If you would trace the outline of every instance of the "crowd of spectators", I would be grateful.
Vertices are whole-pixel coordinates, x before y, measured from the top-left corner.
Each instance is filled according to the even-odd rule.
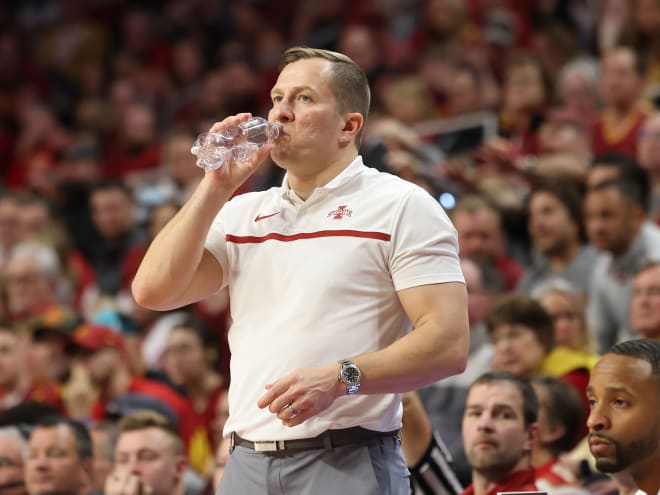
[[[595,360],[615,342],[640,336],[660,340],[660,68],[660,0],[360,0],[220,0],[216,1],[24,0],[0,4],[0,274],[0,426],[17,427],[16,407],[28,416],[43,407],[89,425],[93,441],[111,446],[94,451],[99,473],[84,489],[101,491],[112,464],[116,420],[138,409],[152,409],[175,424],[190,466],[186,486],[192,491],[196,477],[209,479],[224,459],[221,432],[227,412],[229,302],[225,292],[180,310],[158,313],[135,305],[129,284],[150,241],[172,217],[203,175],[189,149],[196,135],[234,112],[267,115],[280,52],[293,44],[332,49],[348,54],[369,76],[373,102],[361,150],[366,164],[422,185],[447,209],[457,229],[469,297],[472,339],[467,372],[419,391],[436,443],[441,442],[458,477],[450,486],[468,485],[471,472],[463,451],[460,424],[470,383],[486,370],[506,370],[524,378],[544,374],[572,389],[586,418],[585,387]],[[544,465],[566,453],[566,483],[582,483],[592,471],[579,443],[586,430],[582,427],[569,429],[571,437],[540,444],[531,459]],[[552,423],[567,420],[557,403],[568,395],[557,383],[535,378],[534,385]],[[267,188],[280,183],[284,171],[267,161],[240,192]],[[10,430],[0,435],[0,443],[15,434]]]

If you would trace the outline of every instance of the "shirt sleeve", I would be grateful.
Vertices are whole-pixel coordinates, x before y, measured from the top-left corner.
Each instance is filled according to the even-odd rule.
[[[457,233],[449,218],[438,202],[425,191],[419,188],[415,188],[405,195],[401,202],[392,227],[392,249],[389,262],[392,279],[397,291],[415,286],[451,282],[465,282],[459,263]]]

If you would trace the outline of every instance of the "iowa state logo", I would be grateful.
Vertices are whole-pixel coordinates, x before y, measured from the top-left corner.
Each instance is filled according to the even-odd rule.
[[[352,217],[352,210],[348,209],[347,205],[340,205],[336,209],[331,211],[327,214],[327,218],[332,218],[336,220],[341,220],[345,217]]]

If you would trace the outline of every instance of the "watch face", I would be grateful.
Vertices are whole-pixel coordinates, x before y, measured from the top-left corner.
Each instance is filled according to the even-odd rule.
[[[342,376],[347,383],[359,383],[360,377],[360,372],[358,368],[354,365],[346,365],[342,370]]]

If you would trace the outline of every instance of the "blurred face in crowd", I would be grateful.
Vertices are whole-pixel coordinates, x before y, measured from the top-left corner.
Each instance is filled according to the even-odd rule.
[[[26,461],[25,478],[28,491],[31,495],[83,494],[89,487],[91,469],[91,460],[83,460],[78,456],[76,437],[67,425],[61,424],[53,427],[36,427],[30,437],[28,447],[28,456]]]
[[[633,104],[637,99],[641,90],[642,79],[636,68],[636,56],[634,52],[627,48],[615,48],[609,52],[603,57],[600,84],[600,89],[601,95],[606,104],[617,106],[625,106]]]
[[[653,375],[651,364],[644,360],[634,357],[611,354],[605,354],[592,370],[587,395],[592,408],[586,423],[589,429],[589,443],[591,452],[596,461],[596,467],[603,473],[617,473],[625,470],[633,475],[652,472],[660,466],[660,387],[659,378]]]
[[[111,188],[94,191],[90,199],[93,220],[96,227],[102,236],[107,239],[114,239],[130,231],[134,225],[133,212],[134,214],[134,205],[132,200],[122,189]]]
[[[631,299],[630,313],[631,317],[631,326],[642,337],[652,339],[660,340],[660,264],[654,264],[639,272],[634,278]]]
[[[529,376],[537,370],[546,354],[546,351],[534,332],[528,327],[523,324],[498,324],[491,330],[491,339],[495,348],[494,358],[491,366],[493,370],[505,370],[520,376]]]
[[[546,191],[538,191],[530,198],[528,211],[529,215],[528,227],[530,235],[536,249],[548,257],[561,256],[571,249],[577,248],[579,244],[579,234],[578,227],[571,217],[568,210],[556,196]]]
[[[111,381],[112,376],[114,375],[119,357],[119,350],[108,348],[92,351],[83,351],[80,355],[81,362],[84,364],[89,373],[89,377],[95,387],[101,388],[105,388]]]
[[[637,157],[640,166],[646,170],[651,176],[658,176],[660,173],[660,113],[655,113],[648,117],[641,128],[638,140],[638,153]]]
[[[341,34],[339,51],[350,57],[365,73],[368,73],[379,65],[380,61],[379,50],[374,36],[372,32],[368,27],[360,25],[355,25],[346,28]]]
[[[24,495],[28,493],[24,487],[23,476],[24,462],[21,450],[21,444],[19,440],[12,435],[0,435],[0,492],[4,495]]]
[[[572,297],[560,291],[548,291],[543,295],[539,301],[542,306],[551,317],[553,321],[554,338],[557,345],[574,349],[582,349],[585,344],[585,334],[584,323],[582,315],[582,308],[578,307]]]
[[[584,210],[585,224],[589,240],[597,248],[611,253],[615,256],[620,256],[626,251],[636,236],[644,216],[644,212],[638,207],[622,196],[619,191],[614,188],[601,189],[588,192],[584,202]]]
[[[495,382],[473,385],[468,394],[462,424],[462,431],[466,455],[470,464],[474,470],[486,475],[491,474],[500,478],[503,474],[517,470],[525,466],[532,446],[533,436],[532,430],[535,426],[527,428],[524,422],[522,393],[514,385],[505,381],[495,381]]]
[[[43,273],[38,265],[36,258],[27,257],[18,257],[10,259],[5,266],[5,278],[7,294],[7,304],[10,312],[14,314],[20,314],[28,310],[35,305],[43,303],[53,302],[55,298],[55,281],[53,276]]]
[[[542,75],[539,68],[532,64],[525,63],[511,67],[507,72],[504,89],[504,105],[508,110],[515,111],[523,111],[537,108],[544,103],[546,96]]]
[[[483,208],[472,212],[464,210],[456,211],[452,217],[454,224],[457,229],[461,256],[473,259],[492,262],[496,256],[501,253],[503,245],[503,237],[500,227],[500,223],[498,215],[490,209]]]
[[[8,328],[0,328],[0,387],[6,392],[12,391],[18,384],[20,376],[22,372],[22,364],[24,356],[22,345],[18,338],[12,330]]]
[[[169,378],[177,385],[184,385],[201,380],[207,368],[204,353],[203,345],[199,338],[192,330],[183,327],[173,328],[169,335],[164,353],[164,368]]]
[[[175,445],[172,437],[160,428],[151,427],[143,429],[128,431],[120,433],[115,450],[115,472],[122,473],[131,473],[137,476],[147,492],[153,495],[167,495],[175,493],[175,489],[180,481],[186,466],[186,462],[183,455]]]
[[[636,3],[635,20],[635,24],[644,34],[653,36],[660,28],[660,2],[657,0],[638,0]]]
[[[21,205],[18,215],[20,234],[22,240],[37,239],[50,229],[50,224],[53,220],[46,204],[37,202],[33,202],[27,204]]]
[[[482,95],[481,88],[478,82],[470,71],[458,69],[454,73],[453,77],[449,81],[446,89],[448,104],[453,114],[457,115],[474,112],[478,111],[482,109]]]

